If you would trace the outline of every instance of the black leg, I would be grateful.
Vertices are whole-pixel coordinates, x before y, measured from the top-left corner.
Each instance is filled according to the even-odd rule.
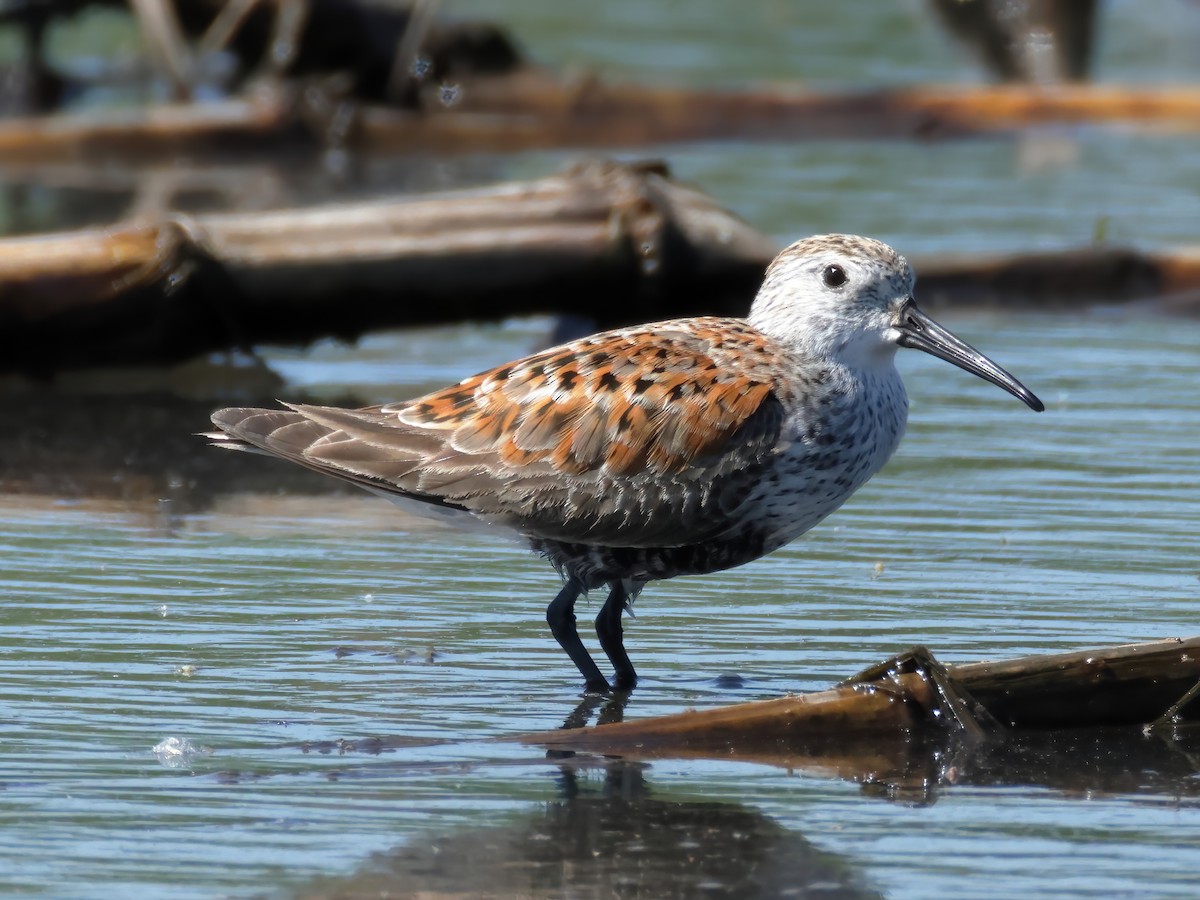
[[[584,647],[577,633],[574,605],[582,589],[578,581],[572,578],[568,578],[562,590],[548,606],[546,616],[548,624],[555,638],[575,664],[586,681],[585,690],[594,694],[609,691],[608,683]]]
[[[611,591],[595,621],[596,632],[603,649],[614,667],[614,690],[623,692],[632,690],[637,683],[637,676],[623,644],[623,631],[622,618],[628,595],[620,581],[611,583]]]

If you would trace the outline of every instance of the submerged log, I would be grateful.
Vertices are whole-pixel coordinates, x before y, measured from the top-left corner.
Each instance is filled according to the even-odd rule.
[[[734,756],[740,758],[776,757],[788,753],[815,753],[834,744],[843,749],[850,742],[869,742],[885,753],[887,742],[898,744],[937,733],[943,720],[937,686],[921,672],[890,671],[883,669],[870,680],[853,680],[824,691],[627,722],[517,736],[516,740],[552,748],[642,756]],[[946,666],[949,676],[970,693],[1005,730],[1077,729],[1152,724],[1169,711],[1180,718],[1200,718],[1200,702],[1177,710],[1172,708],[1200,679],[1200,636],[1002,661]]]
[[[1200,86],[1039,85],[939,86],[822,91],[795,84],[743,90],[700,89],[603,83],[591,78],[567,84],[533,70],[502,78],[458,85],[453,107],[420,115],[376,107],[363,108],[357,131],[357,145],[368,151],[489,149],[509,151],[549,146],[608,146],[698,140],[773,140],[873,138],[932,140],[1011,132],[1047,124],[1120,124],[1190,132],[1200,127]]]
[[[1200,86],[1145,87],[1101,85],[922,87],[818,92],[798,85],[736,91],[606,84],[594,79],[559,80],[534,70],[492,78],[469,78],[452,85],[434,85],[423,109],[409,110],[355,103],[309,85],[209,104],[166,105],[0,121],[0,165],[33,165],[88,159],[135,161],[182,155],[197,157],[235,154],[243,158],[277,157],[282,153],[312,159],[328,146],[359,154],[506,152],[538,148],[635,146],[691,140],[777,140],[867,138],[938,139],[1007,132],[1047,124],[1120,124],[1192,132],[1200,127]]]

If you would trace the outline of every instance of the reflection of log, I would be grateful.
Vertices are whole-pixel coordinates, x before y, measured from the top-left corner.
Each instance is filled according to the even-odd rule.
[[[0,164],[120,157],[130,159],[237,152],[244,155],[315,154],[332,139],[349,151],[362,153],[511,151],[556,146],[636,146],[671,141],[727,139],[823,139],[853,137],[927,139],[1012,130],[1048,123],[1121,123],[1193,131],[1200,127],[1200,88],[1096,85],[957,87],[921,87],[822,93],[800,87],[731,91],[556,81],[534,71],[490,79],[463,79],[449,96],[453,104],[414,112],[374,106],[357,109],[334,98],[312,107],[313,92],[242,100],[0,121]],[[336,118],[336,136],[327,135],[324,123]]]
[[[937,704],[932,686],[919,674],[902,674],[887,680],[839,685],[831,690],[637,721],[520,736],[520,740],[547,746],[610,753],[632,752],[641,755],[708,754],[753,755],[785,749],[806,750],[837,742],[890,737],[902,742],[905,734],[933,731],[931,714]],[[949,674],[1005,726],[1017,729],[1062,729],[1152,723],[1200,679],[1200,641],[1199,637],[994,662],[948,666]]]
[[[540,181],[434,196],[406,202],[351,205],[276,213],[232,214],[0,242],[0,365],[10,371],[45,372],[96,365],[172,362],[203,352],[268,341],[304,342],[328,335],[352,337],[369,328],[558,311],[596,317],[601,324],[666,317],[694,309],[699,298],[744,309],[774,248],[774,243],[697,193],[671,182],[658,167],[586,165]]]

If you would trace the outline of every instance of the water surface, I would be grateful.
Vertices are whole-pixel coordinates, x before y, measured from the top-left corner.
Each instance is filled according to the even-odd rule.
[[[561,726],[578,704],[578,677],[545,631],[544,608],[558,586],[552,571],[517,545],[438,529],[280,463],[208,450],[192,435],[231,393],[197,386],[166,392],[157,376],[133,392],[27,386],[4,393],[0,412],[0,893],[69,897],[125,894],[184,897],[442,892],[582,896],[1194,896],[1200,888],[1200,787],[1190,746],[1125,736],[921,763],[903,779],[720,760],[623,763],[583,758],[560,760],[496,737]],[[650,586],[626,635],[643,680],[624,713],[629,719],[819,688],[917,642],[950,663],[1195,634],[1200,506],[1195,449],[1200,443],[1200,324],[1132,308],[1054,313],[944,312],[944,322],[1012,370],[1048,403],[1040,416],[988,384],[919,353],[900,354],[913,403],[909,434],[893,462],[841,511],[799,543],[740,570]],[[1101,218],[1111,238],[1152,248],[1195,239],[1197,148],[1181,138],[1088,131],[1054,135],[1069,152],[1057,165],[1031,167],[1027,142],[661,147],[678,171],[781,240],[829,228],[878,234],[910,254],[1076,245],[1090,240]],[[715,4],[611,4],[592,8],[587,25],[532,0],[509,7],[544,59],[680,79],[962,80],[970,70],[905,3],[875,21],[849,10],[819,32],[798,13],[817,4],[760,4],[736,19]],[[359,345],[264,351],[280,383],[243,384],[238,400],[269,402],[275,396],[367,403],[413,395],[540,346],[554,323],[537,319],[367,336]],[[1110,4],[1102,77],[1187,76],[1194,59],[1180,37],[1152,61],[1137,47],[1196,25],[1178,9],[1163,20],[1130,3]],[[542,174],[560,163],[558,154],[492,162],[496,174]]]
[[[577,703],[577,676],[544,631],[543,608],[557,587],[552,571],[520,548],[485,536],[436,531],[368,496],[322,494],[316,478],[278,483],[273,462],[251,458],[222,490],[202,462],[175,461],[176,497],[129,489],[123,496],[10,495],[3,500],[3,647],[0,651],[5,889],[83,896],[95,880],[176,896],[262,893],[372,866],[401,873],[430,842],[510,841],[536,817],[580,818],[565,808],[581,796],[610,831],[622,816],[601,811],[621,773],[572,769],[573,788],[538,752],[488,739],[560,725]],[[913,401],[911,433],[890,466],[819,530],[768,559],[732,572],[654,585],[644,593],[627,637],[644,679],[625,712],[636,717],[818,688],[916,642],[930,645],[947,662],[1104,645],[1194,632],[1197,402],[1199,323],[1145,317],[959,315],[950,324],[1012,367],[1047,400],[1048,412],[1037,417],[999,391],[922,355],[903,356]],[[991,897],[1049,888],[1057,895],[1132,893],[1150,879],[1160,895],[1192,893],[1200,836],[1193,775],[1141,790],[1137,779],[1112,793],[1033,782],[938,787],[929,806],[890,802],[841,779],[742,763],[659,762],[637,772],[637,797],[686,817],[691,804],[725,803],[715,821],[754,819],[772,859],[785,833],[845,875],[847,887],[913,897],[931,890]],[[354,350],[329,347],[277,363],[319,392],[344,375],[369,399],[421,390],[424,372],[384,368],[378,380],[353,365]],[[454,362],[474,369],[522,352],[544,322],[489,329],[486,344],[457,328],[437,335],[383,334],[366,343],[401,360],[421,346],[476,347]],[[196,751],[180,759],[152,752],[164,738],[187,740]],[[562,831],[558,823],[545,841],[586,840]],[[668,856],[644,850],[669,872]]]

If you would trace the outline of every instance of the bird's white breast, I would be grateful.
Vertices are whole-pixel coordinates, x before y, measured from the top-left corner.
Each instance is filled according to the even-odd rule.
[[[744,508],[747,516],[766,532],[772,549],[799,537],[842,505],[853,493],[882,468],[897,449],[906,427],[908,400],[899,374],[891,364],[861,372],[840,369],[823,391],[810,392],[796,401],[785,427],[772,470],[752,492]]]

